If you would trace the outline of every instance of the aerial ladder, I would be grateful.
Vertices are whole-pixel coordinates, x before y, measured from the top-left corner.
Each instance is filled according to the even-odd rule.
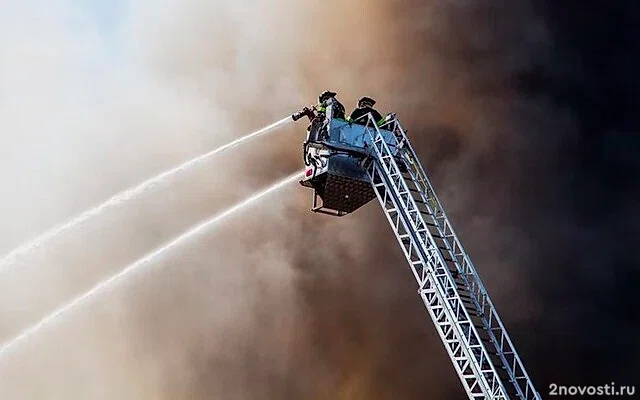
[[[541,399],[533,384],[468,255],[463,248],[434,190],[432,185],[395,114],[389,114],[380,127],[369,113],[359,121],[348,121],[332,117],[332,98],[324,113],[317,113],[314,108],[305,108],[292,116],[295,121],[306,115],[311,121],[303,147],[305,174],[300,183],[314,190],[312,211],[337,216],[347,215],[377,197],[418,284],[418,291],[444,345],[469,399]]]

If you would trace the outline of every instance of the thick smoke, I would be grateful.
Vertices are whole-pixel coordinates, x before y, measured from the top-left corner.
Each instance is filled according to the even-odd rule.
[[[638,157],[632,154],[637,121],[632,108],[637,87],[632,8],[619,4],[607,11],[582,7],[579,13],[536,2],[327,1],[315,4],[259,0],[249,6],[230,1],[210,2],[165,0],[136,2],[119,25],[114,45],[67,1],[41,8],[37,19],[26,6],[2,26],[2,64],[1,82],[3,149],[8,149],[2,169],[9,195],[2,199],[2,246],[7,248],[155,172],[276,119],[310,101],[323,89],[334,88],[348,107],[363,93],[378,98],[381,111],[398,111],[466,247],[471,254],[540,392],[546,393],[548,384],[631,384],[635,372],[627,367],[638,355],[638,324],[630,294],[638,279],[638,259],[629,245],[636,232]],[[142,274],[36,339],[0,367],[2,397],[43,398],[403,399],[463,397],[461,386],[416,293],[415,285],[386,223],[375,203],[339,221],[307,213],[307,192],[292,187],[162,261],[152,273]],[[299,166],[303,124],[234,153],[87,226],[78,238],[67,238],[23,263],[3,286],[2,330],[7,338],[68,298],[204,217]]]

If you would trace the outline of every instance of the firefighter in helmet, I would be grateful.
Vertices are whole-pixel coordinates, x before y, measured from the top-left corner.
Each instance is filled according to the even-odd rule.
[[[376,101],[370,97],[364,96],[359,99],[357,103],[357,107],[351,114],[347,120],[350,122],[363,125],[366,125],[367,121],[366,115],[371,114],[377,126],[381,126],[385,122],[384,119],[379,112],[372,107],[376,104]]]
[[[310,129],[310,138],[317,140],[325,140],[328,136],[328,130],[326,116],[327,107],[332,106],[332,118],[345,119],[345,107],[336,99],[336,93],[325,89],[318,97],[318,104],[315,106],[316,116],[311,122]]]
[[[326,128],[326,112],[328,107],[332,105],[332,118],[336,118],[345,120],[345,109],[341,102],[337,100],[336,93],[325,89],[319,96],[317,105],[313,107],[305,107],[300,111],[292,115],[293,120],[296,121],[304,116],[308,117],[310,121],[310,124],[307,130],[309,132],[308,139],[313,142],[324,139],[327,135]]]
[[[316,106],[316,111],[319,113],[325,113],[328,106],[332,104],[332,118],[345,119],[345,109],[342,103],[336,99],[336,93],[328,90],[324,90],[319,96],[318,99],[318,103]]]
[[[292,115],[292,119],[296,121],[305,116],[307,116],[311,122],[317,117],[324,119],[328,105],[332,105],[332,117],[334,118],[345,119],[345,109],[341,102],[337,100],[335,92],[326,90],[319,95],[317,105],[310,107],[305,107]]]

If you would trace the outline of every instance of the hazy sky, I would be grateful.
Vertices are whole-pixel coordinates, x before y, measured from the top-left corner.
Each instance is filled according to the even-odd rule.
[[[74,0],[73,3],[81,9],[86,10],[91,17],[100,27],[104,28],[107,32],[113,29],[113,27],[117,25],[127,13],[127,8],[131,4],[131,0],[112,0],[108,1],[96,0]]]

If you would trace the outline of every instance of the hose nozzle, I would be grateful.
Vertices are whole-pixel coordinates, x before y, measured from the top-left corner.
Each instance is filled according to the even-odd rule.
[[[308,107],[304,107],[303,109],[293,114],[292,115],[291,117],[293,121],[297,121],[303,117],[306,116],[311,120],[315,116],[312,109]]]

